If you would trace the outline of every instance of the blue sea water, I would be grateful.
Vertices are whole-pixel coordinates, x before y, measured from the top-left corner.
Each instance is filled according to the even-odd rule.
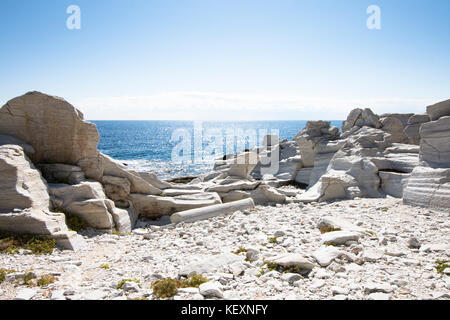
[[[194,157],[194,149],[195,141],[200,141],[204,148],[214,142],[215,138],[209,138],[208,133],[221,134],[223,146],[227,145],[230,132],[240,132],[250,133],[251,138],[240,136],[233,142],[234,148],[233,153],[245,149],[251,148],[261,143],[264,135],[268,133],[278,133],[280,140],[287,139],[291,140],[299,131],[305,127],[307,121],[263,121],[209,122],[195,123],[191,121],[90,121],[96,124],[100,135],[99,150],[104,153],[126,164],[131,168],[140,171],[148,171],[153,172],[163,179],[189,175],[197,175],[211,170],[213,165],[213,158],[222,157],[225,152],[230,153],[229,149],[222,148],[222,151],[217,150],[211,154],[205,155],[203,161],[193,161],[199,159]],[[172,154],[175,147],[180,144],[181,140],[176,134],[180,133],[192,145],[190,154],[186,153],[184,162],[174,161]],[[341,128],[342,121],[331,121],[331,125]],[[199,133],[203,134],[199,140]]]

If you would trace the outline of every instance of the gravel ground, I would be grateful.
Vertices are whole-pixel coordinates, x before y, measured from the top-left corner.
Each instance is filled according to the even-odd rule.
[[[0,286],[0,299],[111,299],[154,298],[150,284],[157,279],[169,277],[177,278],[183,269],[199,262],[210,282],[197,288],[180,289],[174,299],[329,299],[450,299],[450,267],[438,274],[436,267],[436,260],[450,260],[450,213],[402,205],[401,199],[361,199],[329,203],[291,204],[271,206],[258,206],[253,210],[187,224],[169,225],[166,218],[156,222],[140,221],[132,234],[123,236],[97,233],[91,230],[82,231],[86,244],[80,252],[60,251],[56,249],[52,255],[37,256],[25,254],[0,254],[0,268],[16,270]],[[265,262],[277,255],[299,253],[307,260],[315,264],[308,274],[283,273],[267,270]],[[332,237],[337,244],[343,231],[320,234],[318,224],[328,216],[345,219],[347,224],[343,230],[349,238],[340,246],[324,246],[322,237]],[[45,287],[22,285],[20,279],[24,273],[31,271],[39,277],[44,274],[53,274],[59,280]],[[319,266],[315,252],[320,248],[326,261],[330,254],[338,253],[329,266]],[[135,279],[140,282],[129,281],[119,290],[116,285],[123,279]],[[241,247],[243,252],[234,254]]]

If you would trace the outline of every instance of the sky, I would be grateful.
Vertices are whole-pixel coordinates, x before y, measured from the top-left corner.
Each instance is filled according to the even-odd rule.
[[[34,90],[62,97],[82,111],[88,120],[314,120],[318,119],[343,120],[354,107],[371,108],[375,113],[396,112],[410,112],[423,113],[428,105],[450,98],[450,0],[345,0],[132,0],[1,0],[0,5],[0,70],[2,78],[0,89],[0,106],[15,97]],[[366,23],[371,14],[366,13],[370,4],[380,7],[381,29],[369,29]],[[80,29],[68,29],[66,23],[70,15],[66,11],[71,4],[80,7]]]

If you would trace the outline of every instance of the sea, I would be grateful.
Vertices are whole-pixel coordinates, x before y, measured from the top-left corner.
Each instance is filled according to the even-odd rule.
[[[276,134],[280,137],[280,141],[285,139],[292,140],[305,126],[307,122],[302,120],[288,121],[206,121],[202,122],[186,121],[153,121],[90,121],[96,124],[100,137],[98,150],[125,164],[130,168],[138,171],[153,172],[161,179],[169,179],[182,176],[197,176],[212,170],[215,159],[221,158],[226,154],[234,153],[260,145],[265,134]],[[342,120],[331,120],[331,125],[341,129]]]

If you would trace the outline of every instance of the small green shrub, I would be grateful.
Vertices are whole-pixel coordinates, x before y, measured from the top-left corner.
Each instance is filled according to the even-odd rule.
[[[302,269],[297,266],[288,266],[290,267],[283,266],[273,262],[265,262],[265,266],[266,265],[268,270],[271,271],[276,271],[282,273],[294,273],[303,274]]]
[[[8,233],[0,233],[0,252],[5,253],[13,254],[17,253],[19,249],[23,249],[30,250],[32,254],[51,254],[55,247],[56,241],[49,236],[43,235],[38,235],[22,234],[20,235]]]
[[[36,275],[32,272],[27,272],[23,280],[23,284],[29,286],[34,286],[36,282]]]
[[[74,232],[79,232],[84,229],[86,229],[86,224],[84,220],[80,217],[77,215],[69,213],[64,213],[65,215],[65,219],[67,227],[71,230],[76,231]]]
[[[272,237],[268,239],[269,243],[271,243],[276,244],[277,242],[277,237]]]
[[[248,250],[242,247],[240,247],[240,248],[233,252],[231,253],[238,255],[241,253],[246,253]]]
[[[7,274],[16,272],[18,271],[8,269],[0,268],[0,283],[4,282]]]
[[[54,276],[50,274],[43,274],[37,281],[37,285],[41,287],[43,287],[53,283],[57,281],[58,279]]]
[[[438,274],[443,273],[443,272],[446,268],[450,268],[450,260],[437,260],[436,263],[436,269]]]
[[[105,269],[110,269],[113,267],[111,265],[107,264],[104,264],[100,265],[100,268]]]
[[[341,231],[341,228],[336,228],[332,226],[322,226],[324,227],[320,227],[319,229],[322,234],[336,231]]]
[[[118,283],[116,288],[119,290],[121,290],[122,289],[125,282],[131,282],[140,283],[140,280],[136,279],[124,279],[122,280]]]
[[[173,297],[177,294],[179,288],[187,288],[194,287],[198,288],[202,284],[209,281],[208,279],[200,275],[195,275],[187,279],[178,280],[178,279],[167,278],[158,280],[152,283],[153,295],[154,293],[155,297],[161,299]]]

